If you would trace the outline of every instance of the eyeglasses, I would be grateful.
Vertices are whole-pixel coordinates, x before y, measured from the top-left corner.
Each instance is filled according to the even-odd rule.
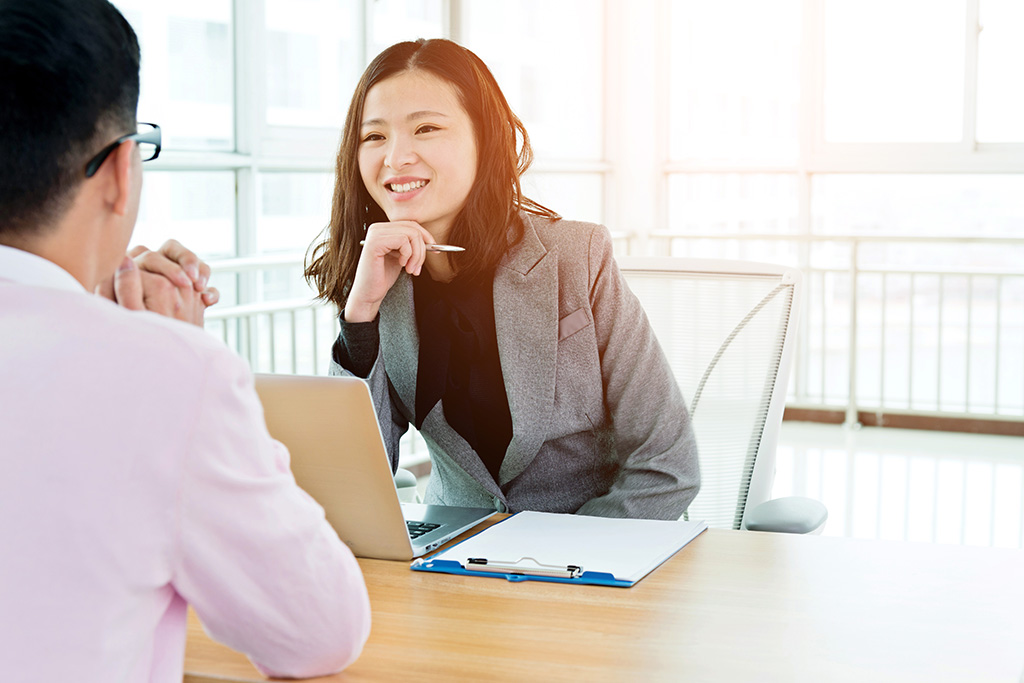
[[[111,153],[121,144],[127,141],[136,141],[143,162],[158,158],[161,148],[161,130],[157,124],[138,122],[139,131],[135,133],[122,136],[104,148],[88,162],[85,168],[85,176],[88,178],[93,176]]]

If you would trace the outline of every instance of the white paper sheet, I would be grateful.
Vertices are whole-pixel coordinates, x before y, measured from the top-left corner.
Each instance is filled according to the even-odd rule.
[[[708,527],[705,522],[622,519],[527,511],[519,513],[491,527],[463,542],[431,558],[438,560],[454,560],[465,566],[470,558],[484,558],[490,563],[517,564],[526,572],[537,566],[580,566],[583,572],[592,571],[609,573],[619,580],[636,582],[674,554]]]

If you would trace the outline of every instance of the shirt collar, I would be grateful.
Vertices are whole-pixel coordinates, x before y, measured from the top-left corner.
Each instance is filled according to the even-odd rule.
[[[26,251],[0,244],[0,278],[31,286],[82,292],[86,291],[82,284],[68,272],[53,262]]]

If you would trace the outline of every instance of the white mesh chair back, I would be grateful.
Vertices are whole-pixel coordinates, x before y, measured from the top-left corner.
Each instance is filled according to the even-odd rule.
[[[769,499],[774,471],[775,449],[783,412],[801,276],[797,269],[749,262],[674,258],[626,258],[617,259],[629,285],[641,302],[670,363],[690,411],[698,445],[701,470],[701,490],[684,517],[705,520],[711,527],[741,529],[746,511]]]

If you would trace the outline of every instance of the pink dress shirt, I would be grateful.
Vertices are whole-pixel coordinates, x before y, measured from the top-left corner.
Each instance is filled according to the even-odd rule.
[[[244,653],[267,675],[299,677],[338,672],[357,658],[371,629],[367,591],[356,561],[325,520],[323,509],[293,482],[287,450],[268,435],[250,371],[242,360],[202,329],[150,313],[131,312],[87,291],[68,273],[50,261],[0,245],[0,679],[14,681],[181,682],[187,605],[191,604],[212,637]]]

